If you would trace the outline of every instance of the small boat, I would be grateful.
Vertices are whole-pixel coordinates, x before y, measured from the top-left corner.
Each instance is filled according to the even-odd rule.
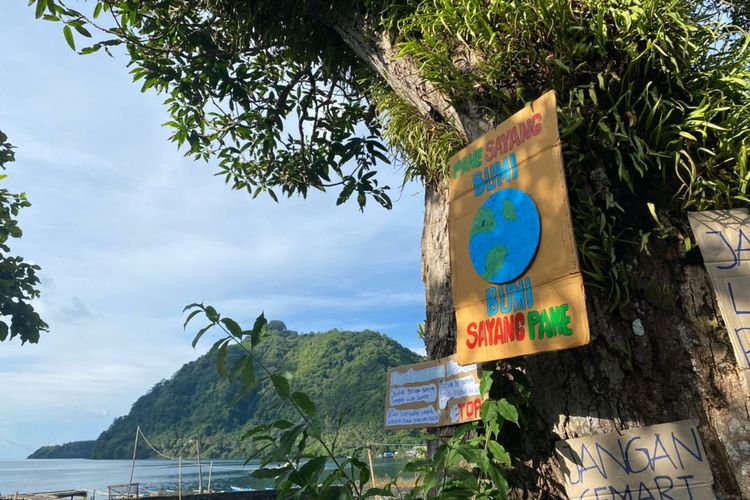
[[[252,488],[245,488],[233,486],[230,486],[231,491],[236,492],[246,492],[253,491]]]

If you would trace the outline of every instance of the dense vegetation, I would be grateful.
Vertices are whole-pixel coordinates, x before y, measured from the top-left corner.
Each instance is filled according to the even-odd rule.
[[[217,375],[214,356],[205,355],[185,365],[170,379],[160,382],[134,403],[129,414],[118,418],[98,437],[90,454],[78,455],[82,458],[131,458],[136,429],[139,425],[151,444],[170,457],[194,457],[196,453],[195,438],[200,438],[202,456],[214,458],[225,457],[247,457],[251,450],[240,438],[246,428],[254,424],[268,422],[291,413],[290,407],[280,405],[271,388],[265,385],[258,386],[243,398],[238,384],[231,384]],[[382,426],[385,388],[385,375],[388,367],[418,362],[421,357],[391,339],[373,331],[354,332],[335,330],[323,333],[303,335],[287,330],[282,322],[274,321],[269,324],[269,335],[256,349],[258,356],[269,366],[278,367],[292,373],[295,385],[315,399],[327,430],[331,434],[339,428],[338,449],[342,452],[366,442],[385,442],[414,438],[404,433],[385,433]],[[38,450],[31,458],[70,458],[56,453],[69,450],[64,446],[37,456],[49,447]],[[140,458],[157,457],[141,440],[138,452]],[[238,348],[230,349],[227,362],[228,367],[241,355]]]
[[[85,441],[78,441],[66,443],[59,445],[53,445],[43,446],[38,449],[27,458],[32,459],[49,459],[90,458],[92,452],[96,441],[94,440],[89,440]]]
[[[40,296],[38,288],[39,280],[37,273],[41,268],[37,265],[28,263],[21,257],[11,253],[10,244],[12,240],[20,238],[23,234],[18,224],[17,218],[21,210],[31,206],[24,193],[12,193],[0,187],[0,341],[17,337],[24,343],[37,343],[41,332],[47,331],[48,326],[34,309],[32,301]],[[15,161],[14,147],[7,140],[7,136],[0,130],[0,170],[4,171],[10,163]],[[0,182],[6,178],[6,174],[0,174]]]

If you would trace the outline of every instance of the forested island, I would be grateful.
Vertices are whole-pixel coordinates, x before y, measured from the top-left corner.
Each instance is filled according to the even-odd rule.
[[[33,459],[51,459],[88,458],[91,456],[96,440],[87,440],[85,441],[77,441],[61,444],[63,445],[48,445],[40,447],[26,458]]]
[[[137,426],[154,447],[169,457],[193,457],[196,453],[196,440],[200,440],[201,456],[213,458],[245,458],[253,451],[251,442],[243,441],[242,434],[253,425],[293,415],[290,407],[281,405],[268,384],[260,383],[249,394],[241,395],[239,387],[219,378],[213,355],[204,355],[179,369],[170,379],[161,381],[135,402],[127,415],[119,417],[94,441],[81,441],[40,448],[27,458],[72,458],[117,459],[132,458]],[[422,357],[386,336],[373,331],[350,331],[332,330],[324,333],[302,334],[287,329],[282,321],[270,321],[267,336],[255,349],[258,359],[268,366],[281,368],[292,374],[292,387],[309,394],[316,404],[326,433],[332,435],[338,432],[337,449],[343,453],[367,442],[419,442],[416,433],[383,431],[383,423],[386,371],[390,367],[419,362]],[[138,458],[158,458],[157,454],[141,440],[137,453]],[[236,346],[229,353],[228,366],[242,354]]]

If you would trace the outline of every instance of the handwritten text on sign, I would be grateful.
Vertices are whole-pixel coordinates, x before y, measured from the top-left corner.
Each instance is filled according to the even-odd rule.
[[[750,216],[745,208],[733,210],[694,212],[688,214],[692,230],[697,241],[716,295],[720,311],[726,325],[737,362],[743,373],[746,389],[750,391]]]
[[[580,346],[589,343],[589,330],[583,286],[573,234],[557,121],[555,93],[548,92],[463,149],[450,160],[451,172],[449,187],[449,224],[453,299],[456,310],[458,359],[462,364],[482,362]]]
[[[640,428],[625,431],[556,442],[556,449],[565,478],[566,490],[570,499],[601,500],[647,500],[671,499],[676,500],[710,500],[715,498],[712,488],[713,478],[695,421],[686,420]]]
[[[480,368],[476,365],[463,366],[458,364],[454,355],[437,360],[389,369],[387,377],[387,391],[385,415],[385,429],[394,429],[436,427],[460,423],[479,419],[479,412],[482,402],[479,389]]]

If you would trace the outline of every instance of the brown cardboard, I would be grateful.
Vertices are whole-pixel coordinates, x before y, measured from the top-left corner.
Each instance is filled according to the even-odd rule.
[[[585,345],[590,341],[583,285],[573,233],[557,125],[555,97],[553,91],[547,93],[465,148],[451,159],[449,223],[450,237],[452,290],[457,321],[457,355],[460,363],[476,363]],[[520,238],[517,248],[532,248],[539,242],[535,253],[510,265],[520,272],[509,279],[481,275],[471,256],[470,244],[477,215],[490,198],[502,191],[504,196],[514,190],[520,191],[530,198],[538,214],[539,233],[531,231],[514,234],[509,230],[515,225],[509,224],[496,242],[507,243],[510,238]],[[565,309],[565,329],[548,328],[544,340],[534,339],[527,333],[531,320],[530,313],[539,313],[543,323],[544,315],[560,311],[559,305]],[[498,297],[506,297],[522,286],[527,293],[525,301],[515,301],[512,306],[493,311],[488,305],[488,293],[493,293]],[[495,326],[514,323],[512,338]],[[513,259],[509,250],[502,258],[501,268]],[[500,142],[502,149],[513,147],[502,153],[495,153],[492,148]],[[505,224],[494,211],[492,224]],[[510,136],[519,138],[510,140],[507,144],[500,138]],[[520,211],[522,217],[534,211]],[[478,183],[485,188],[477,190]],[[477,340],[481,330],[482,341]],[[477,176],[484,182],[476,182]]]
[[[555,446],[565,481],[566,491],[570,499],[655,499],[694,500],[710,500],[716,498],[712,488],[713,478],[706,453],[700,439],[696,420],[684,420],[675,422],[580,438],[558,441]]]
[[[716,296],[719,308],[728,332],[738,366],[742,372],[746,389],[750,392],[750,216],[746,209],[691,212],[688,216],[692,230],[699,247]]]
[[[482,368],[476,365],[460,366],[454,355],[445,358],[389,369],[387,375],[387,386],[385,406],[385,429],[400,429],[438,427],[479,420],[479,409],[483,399],[479,394],[479,385]]]

